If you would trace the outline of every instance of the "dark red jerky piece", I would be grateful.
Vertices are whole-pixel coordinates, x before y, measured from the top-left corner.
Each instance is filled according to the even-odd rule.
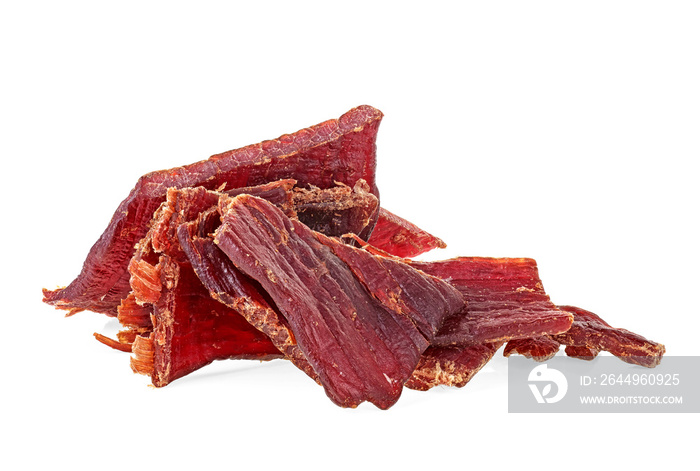
[[[256,185],[288,178],[296,179],[301,186],[312,185],[322,188],[329,188],[340,182],[352,186],[361,178],[369,184],[371,193],[378,197],[375,179],[376,154],[375,137],[383,114],[370,106],[361,106],[350,111],[342,116],[279,138],[213,156],[209,159],[186,166],[150,173],[141,177],[129,195],[118,207],[105,231],[91,249],[78,276],[68,287],[55,290],[43,290],[44,302],[73,313],[85,309],[116,316],[118,305],[130,292],[128,264],[134,252],[134,245],[144,237],[154,212],[164,199],[168,188],[204,187],[212,191],[225,183],[227,189]]]
[[[436,248],[445,248],[446,244],[440,239],[419,228],[414,224],[390,212],[383,208],[379,209],[379,217],[370,237],[367,242],[375,247],[395,256],[408,258],[416,256]]]
[[[197,229],[213,232],[220,221],[215,207],[222,194],[199,188],[169,189],[166,200],[157,211],[147,236],[139,242],[136,253],[129,264],[132,292],[121,304],[118,317],[128,329],[138,334],[139,341],[134,340],[132,366],[135,371],[150,375],[155,386],[161,387],[215,360],[235,358],[264,360],[283,357],[268,337],[253,327],[236,311],[212,298],[195,273],[177,238],[176,229],[192,219],[202,222]],[[249,193],[263,195],[272,199],[289,213],[294,214],[291,202],[291,191],[294,181],[282,181],[244,189]],[[128,338],[123,332],[121,338]]]
[[[280,351],[300,369],[316,380],[317,376],[298,346],[283,316],[279,314],[256,282],[239,272],[208,236],[219,226],[219,212],[203,213],[198,220],[181,226],[178,231],[180,243],[203,284],[210,292],[211,296],[240,313],[252,325],[268,336]],[[306,225],[330,235],[361,232],[368,225],[368,218],[376,211],[377,199],[368,192],[367,184],[362,179],[352,188],[342,185],[328,189],[294,189],[293,211]]]
[[[289,323],[298,344],[317,374],[327,394],[336,404],[346,407],[354,407],[364,401],[369,401],[381,408],[388,408],[398,400],[403,384],[412,374],[428,342],[415,326],[412,319],[387,308],[376,299],[355,276],[348,266],[321,242],[322,238],[298,221],[290,220],[266,201],[243,195],[233,199],[222,209],[223,221],[215,236],[215,241],[240,270],[260,283]],[[414,276],[422,276],[417,270]]]
[[[269,337],[277,348],[300,369],[316,380],[317,376],[298,346],[283,316],[279,314],[256,282],[239,272],[208,236],[219,226],[219,212],[215,208],[201,214],[198,220],[180,226],[178,232],[180,244],[201,281],[213,298],[240,313],[249,323]],[[284,211],[289,216],[303,217],[305,223],[330,234],[359,233],[367,226],[369,217],[376,211],[377,199],[368,192],[367,184],[362,179],[352,188],[342,185],[329,189],[295,189],[292,204],[293,211]],[[260,191],[248,191],[247,194],[260,195]],[[274,203],[268,196],[264,195],[264,199]],[[234,190],[238,195],[245,192]],[[226,193],[233,196],[234,191]],[[279,203],[275,205],[284,209]]]
[[[242,274],[207,234],[213,232],[211,225],[211,216],[215,213],[218,228],[219,215],[218,210],[211,213],[203,213],[199,220],[181,225],[177,231],[181,245],[202,284],[209,292],[212,298],[236,311],[254,327],[267,336],[279,351],[303,371],[316,380],[317,376],[298,346],[285,318],[280,314],[257,282]]]
[[[302,189],[298,188],[294,190],[294,206],[299,220],[313,230],[329,236],[339,237],[347,233],[362,234],[370,230],[372,219],[378,208],[378,199],[369,192],[369,186],[361,179],[355,184],[354,188],[342,184],[334,188],[324,189]]]
[[[584,346],[565,346],[565,352],[567,356],[584,360],[590,361],[594,359],[598,355],[599,351],[596,349]]]
[[[503,352],[504,356],[508,357],[512,354],[519,354],[540,362],[546,361],[554,357],[560,349],[560,344],[547,336],[525,339],[517,339],[509,340],[506,345]]]
[[[491,359],[502,343],[498,342],[471,346],[457,347],[429,347],[423,354],[419,363],[410,379],[404,384],[407,388],[424,391],[440,385],[459,387],[464,387],[482,367]]]
[[[154,368],[151,377],[154,386],[161,387],[202,367],[216,360],[231,359],[246,359],[269,360],[283,356],[266,336],[253,327],[235,311],[211,298],[208,292],[202,285],[189,264],[180,263],[176,264],[164,256],[163,282],[164,288],[161,296],[154,306]],[[166,288],[170,284],[174,288]]]
[[[573,316],[553,305],[541,284],[535,260],[522,258],[499,258],[462,257],[438,262],[409,262],[415,268],[447,281],[461,292],[467,302],[466,307],[456,314],[446,319],[433,342],[434,346],[472,345],[565,332],[571,325]]]
[[[222,193],[210,191],[202,187],[178,189],[170,188],[166,195],[166,200],[155,213],[148,234],[136,247],[136,253],[129,263],[131,293],[124,299],[118,309],[118,317],[121,323],[126,326],[142,328],[150,324],[150,310],[142,307],[144,303],[154,303],[160,297],[161,281],[155,268],[158,262],[160,253],[166,253],[177,262],[188,262],[181,249],[176,234],[177,227],[183,223],[197,218],[202,211],[208,208],[215,208]],[[291,191],[295,180],[281,180],[272,183],[251,187],[240,188],[225,193],[235,195],[244,193],[251,194],[267,199],[291,216],[296,214],[293,208]],[[219,224],[217,212],[209,230],[213,232]]]
[[[573,313],[574,321],[570,329],[564,333],[551,337],[563,345],[579,347],[585,347],[596,350],[609,352],[626,362],[652,368],[659,364],[665,352],[664,345],[649,340],[637,334],[624,329],[614,328],[594,313],[574,306],[559,306],[560,309]]]

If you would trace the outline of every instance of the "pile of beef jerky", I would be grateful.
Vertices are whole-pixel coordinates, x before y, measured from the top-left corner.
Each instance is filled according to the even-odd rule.
[[[424,391],[438,385],[463,387],[505,342],[504,355],[516,353],[541,361],[552,358],[564,344],[568,356],[591,360],[603,349],[628,362],[653,367],[660,362],[665,347],[624,329],[613,328],[593,313],[571,306],[554,306],[543,289],[534,259],[463,257],[436,262],[417,262],[410,258],[445,244],[439,239],[381,207],[375,179],[376,153],[375,138],[383,113],[369,106],[360,106],[339,117],[279,138],[220,154],[194,164],[144,175],[117,209],[107,229],[91,249],[78,277],[68,287],[44,292],[44,302],[73,314],[85,309],[117,317],[123,328],[115,340],[95,333],[98,340],[114,348],[131,353],[132,370],[149,376],[159,388],[213,361],[224,359],[287,359],[321,385],[332,401],[343,407],[355,407],[366,400],[385,410],[397,401],[404,386]]]

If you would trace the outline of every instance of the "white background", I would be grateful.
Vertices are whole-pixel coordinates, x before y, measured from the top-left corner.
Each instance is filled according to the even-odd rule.
[[[485,466],[529,468],[666,467],[692,455],[688,427],[697,428],[697,415],[507,414],[507,362],[499,355],[463,389],[435,389],[426,393],[409,391],[387,412],[366,404],[353,411],[335,407],[306,375],[286,363],[219,362],[158,391],[129,369],[128,355],[108,349],[92,339],[95,331],[114,336],[117,321],[85,311],[69,319],[41,302],[41,288],[69,284],[120,201],[144,172],[185,164],[327,120],[363,103],[385,112],[378,139],[378,181],[384,206],[443,238],[450,246],[431,258],[465,255],[534,257],[553,302],[573,304],[595,311],[612,323],[666,344],[668,355],[696,355],[699,328],[698,161],[700,154],[700,13],[697,2],[606,1],[431,2],[245,2],[191,2],[3,2],[0,8],[0,149],[2,157],[3,355],[1,422],[0,461],[16,463],[10,469],[66,464],[75,469],[145,469],[149,466],[316,468],[321,466],[474,469]]]

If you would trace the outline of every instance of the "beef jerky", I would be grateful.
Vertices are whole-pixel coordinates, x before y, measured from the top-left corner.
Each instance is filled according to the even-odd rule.
[[[240,194],[253,194],[269,201],[278,206],[290,216],[295,216],[292,199],[292,189],[296,180],[280,180],[275,182],[252,187],[238,188],[221,193],[207,190],[201,187],[178,190],[174,188],[168,190],[166,200],[156,212],[147,235],[136,247],[136,253],[129,263],[130,282],[131,292],[121,303],[118,309],[118,318],[123,325],[138,328],[145,328],[152,325],[150,318],[151,309],[143,305],[147,303],[152,304],[159,300],[161,285],[160,274],[155,267],[159,260],[158,254],[163,253],[167,254],[177,262],[188,262],[180,248],[175,231],[179,225],[198,217],[201,212],[217,205],[219,197],[223,194],[234,196]],[[211,226],[211,233],[219,225]]]
[[[300,205],[309,202],[310,198],[299,199],[292,196],[293,180],[282,180],[260,186],[235,189],[224,193],[209,191],[201,187],[168,191],[166,201],[157,212],[152,227],[130,265],[132,292],[119,308],[119,317],[125,326],[139,331],[139,346],[160,338],[154,347],[142,350],[153,357],[153,370],[148,370],[149,361],[136,354],[131,363],[135,371],[151,375],[154,385],[161,386],[215,360],[227,358],[241,359],[245,358],[268,359],[280,357],[279,351],[270,349],[272,337],[283,354],[315,379],[315,374],[293,342],[293,337],[283,324],[276,322],[275,314],[256,283],[238,272],[207,236],[215,231],[220,222],[217,204],[220,197],[249,194],[261,197],[277,206],[289,217],[297,217],[297,207],[321,221],[324,213],[336,212],[339,207],[351,208],[365,201],[373,202],[372,211],[376,208],[376,197],[366,192],[367,186],[363,179],[356,183],[357,191],[344,191],[344,186],[326,190],[302,191],[306,194],[313,193],[313,205]],[[358,220],[352,211],[344,211],[335,218],[342,228],[363,229],[367,222]],[[131,296],[143,303],[151,303],[150,315],[139,318],[131,307]],[[169,255],[160,257],[156,266],[147,260],[151,252]],[[174,274],[166,287],[160,282],[165,269]],[[225,286],[218,285],[216,275],[230,273]],[[178,227],[184,230],[185,236],[179,239],[175,232]],[[186,301],[198,298],[199,307]],[[208,350],[210,345],[216,345],[217,350]],[[211,264],[204,268],[204,258]],[[223,261],[229,266],[215,265]],[[198,278],[192,277],[194,268]],[[218,324],[210,324],[213,318]],[[212,300],[225,305],[227,309]]]
[[[607,323],[594,313],[572,306],[557,306],[561,309],[574,314],[574,322],[569,330],[561,334],[518,340],[517,348],[511,346],[510,341],[503,352],[518,353],[542,361],[549,358],[539,359],[535,354],[542,344],[550,345],[558,350],[560,345],[565,345],[565,352],[568,356],[584,360],[593,360],[601,350],[607,351],[627,362],[648,367],[653,367],[659,364],[665,351],[664,346],[627,330],[613,328]]]
[[[268,299],[258,283],[242,274],[208,236],[219,226],[219,212],[214,208],[209,212],[202,213],[197,220],[180,226],[178,231],[180,244],[201,281],[213,298],[237,311],[252,325],[272,339],[277,348],[300,369],[317,381],[317,376],[296,343],[292,332],[283,317],[277,312],[273,302]],[[340,184],[334,188],[324,189],[315,188],[309,189],[294,188],[293,207],[296,217],[312,229],[327,235],[341,235],[347,233],[359,234],[365,229],[378,204],[376,197],[368,192],[368,185],[360,179],[353,188]]]
[[[493,356],[503,342],[495,342],[469,346],[458,347],[454,346],[440,347],[429,347],[423,354],[412,376],[404,385],[409,388],[424,391],[440,385],[459,387],[465,386],[473,377]]]
[[[336,120],[330,120],[289,135],[213,156],[209,159],[185,166],[150,173],[141,177],[126,199],[118,207],[105,231],[91,249],[77,278],[67,287],[54,290],[43,290],[44,302],[73,313],[86,309],[115,316],[119,305],[130,291],[128,265],[134,251],[134,245],[146,235],[152,215],[164,199],[168,188],[204,187],[213,190],[225,184],[228,189],[261,184],[286,178],[295,178],[301,186],[313,185],[320,188],[329,188],[339,182],[352,186],[360,179],[366,180],[371,193],[378,197],[375,179],[376,152],[375,137],[383,114],[370,106],[361,106],[348,112]],[[372,222],[365,235],[371,230]]]
[[[316,380],[317,376],[296,343],[283,317],[276,312],[273,303],[269,301],[257,283],[240,273],[208,236],[218,227],[220,216],[216,207],[201,214],[197,220],[179,226],[179,242],[202,283],[213,298],[240,313],[249,323],[272,339],[279,350],[298,367]],[[293,214],[285,212],[288,216],[297,216],[307,224],[330,235],[341,234],[348,232],[359,233],[366,228],[370,218],[377,208],[377,198],[368,192],[368,187],[364,180],[359,180],[353,189],[342,184],[330,189],[305,189],[295,188],[292,203]]]
[[[215,360],[228,359],[256,359],[265,360],[283,357],[268,337],[252,326],[236,311],[212,298],[195,273],[186,254],[182,250],[176,233],[177,227],[191,220],[199,220],[203,209],[208,215],[223,194],[198,187],[178,190],[172,188],[168,190],[166,200],[157,211],[147,236],[138,244],[136,253],[129,265],[131,292],[119,308],[119,320],[128,330],[120,332],[119,341],[130,341],[134,355],[131,362],[134,371],[150,375],[154,386],[161,387]],[[232,194],[250,193],[264,196],[273,200],[289,215],[294,215],[291,192],[294,181],[285,180],[259,186],[233,190]],[[218,215],[207,225],[203,225],[200,229],[213,231]],[[98,337],[105,344],[105,339]]]
[[[132,368],[137,372],[150,375],[154,386],[161,387],[216,360],[231,359],[245,359],[268,360],[283,356],[265,335],[253,327],[235,311],[211,298],[190,266],[174,263],[172,259],[163,255],[159,264],[163,285],[161,296],[153,305],[154,326],[152,333],[139,335],[133,346]],[[145,347],[147,354],[142,353]]]
[[[535,261],[531,259],[466,257],[436,262],[411,262],[412,266],[448,282],[462,293],[468,304],[461,311],[446,319],[433,342],[434,346],[475,345],[565,332],[571,325],[574,316],[555,307],[543,289]]]
[[[219,211],[214,209],[204,213],[196,220],[180,226],[178,232],[180,243],[203,286],[208,290],[211,297],[239,313],[255,328],[267,336],[281,353],[314,380],[318,380],[316,373],[297,344],[294,335],[287,322],[257,282],[241,273],[208,235],[219,226]]]
[[[378,199],[369,192],[369,187],[364,180],[359,180],[353,188],[346,185],[340,184],[334,188],[324,189],[314,188],[310,189],[296,188],[294,192],[293,200],[298,219],[314,231],[320,232],[326,235],[339,237],[348,233],[361,234],[368,229],[378,208]]]
[[[446,244],[440,239],[419,228],[414,224],[394,214],[381,207],[379,213],[379,218],[368,241],[371,245],[388,253],[395,256],[408,258],[416,256],[436,248],[445,248]]]
[[[397,280],[399,285],[390,290],[387,281],[375,292],[370,281],[377,278],[367,273],[362,283],[350,267],[333,252],[338,241],[314,232],[298,221],[291,220],[267,202],[243,194],[222,204],[223,223],[215,234],[215,242],[240,271],[257,281],[270,296],[288,323],[299,347],[316,373],[327,394],[336,404],[352,408],[366,400],[381,408],[388,408],[398,399],[404,383],[412,374],[420,358],[430,341],[417,325],[444,317],[463,304],[460,294],[443,283],[447,297],[442,293],[438,298],[421,300],[431,311],[422,313],[422,320],[411,317],[418,307],[416,302],[422,293],[412,293],[411,288],[418,278],[430,278],[429,283],[438,284],[442,283],[416,270],[401,273],[412,278]],[[387,280],[393,266],[402,262],[388,259],[382,262]],[[374,256],[361,249],[349,248],[362,253],[368,260]],[[398,297],[388,302],[385,295],[391,294]],[[377,267],[371,264],[368,272]]]
[[[546,361],[554,357],[560,349],[560,343],[553,340],[547,336],[540,336],[540,337],[525,339],[517,339],[509,340],[506,345],[503,352],[504,356],[508,357],[512,354],[519,354],[540,362]]]
[[[626,362],[651,368],[659,364],[665,352],[664,345],[649,340],[637,334],[624,329],[614,328],[594,313],[574,306],[558,306],[562,309],[574,314],[574,322],[569,330],[558,335],[553,335],[552,338],[563,345],[589,349],[589,353],[596,351],[606,351],[611,353]],[[580,350],[572,350],[573,356],[579,356]]]

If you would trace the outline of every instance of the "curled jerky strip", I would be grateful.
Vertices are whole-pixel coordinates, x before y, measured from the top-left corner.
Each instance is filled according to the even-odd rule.
[[[573,306],[558,306],[562,309],[574,314],[574,322],[567,332],[552,336],[553,339],[564,345],[576,347],[585,347],[593,350],[609,352],[626,362],[652,368],[659,364],[665,352],[665,346],[647,339],[636,333],[623,329],[612,327],[597,315],[589,311]]]
[[[504,351],[506,356],[512,353],[518,353],[542,362],[549,358],[539,359],[537,353],[545,344],[552,346],[556,343],[558,351],[560,345],[566,345],[565,351],[568,356],[591,361],[601,351],[606,351],[626,362],[652,368],[659,364],[665,352],[664,345],[649,340],[636,333],[623,329],[612,327],[597,315],[589,311],[573,306],[557,306],[563,310],[574,314],[574,322],[569,330],[560,334],[521,340],[516,343],[508,343]]]
[[[288,218],[272,205],[258,198],[242,195],[227,201],[222,200],[222,225],[216,230],[214,241],[241,272],[258,282],[273,301],[287,322],[299,347],[316,373],[327,394],[336,404],[352,408],[366,400],[381,408],[388,408],[398,400],[404,383],[411,377],[423,351],[429,346],[430,339],[444,318],[462,306],[464,302],[460,293],[449,285],[391,258],[379,260],[366,251],[348,246],[314,231],[297,221]]]

